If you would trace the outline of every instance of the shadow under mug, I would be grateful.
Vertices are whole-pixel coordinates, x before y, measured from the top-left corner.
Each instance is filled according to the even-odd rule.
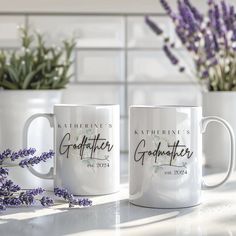
[[[117,192],[119,188],[120,160],[120,110],[119,105],[87,105],[59,104],[54,106],[54,110],[53,114],[35,114],[28,119],[25,124],[23,134],[23,144],[25,148],[28,142],[27,139],[29,126],[34,119],[41,117],[48,119],[50,125],[54,130],[54,148],[55,154],[54,165],[47,174],[43,174],[36,171],[33,167],[29,167],[30,172],[40,178],[49,179],[54,179],[54,186],[65,188],[72,193],[76,195],[99,195]]]
[[[235,149],[234,133],[229,124],[221,118],[212,116],[206,117],[202,117],[202,107],[162,106],[130,106],[130,113],[129,129],[130,151],[129,159],[130,165],[130,187],[129,191],[130,197],[130,202],[136,205],[158,208],[178,208],[194,206],[201,203],[201,189],[212,189],[220,186],[226,182],[230,176],[234,167]],[[202,177],[202,133],[204,133],[207,126],[211,122],[218,122],[226,128],[230,137],[230,142],[229,147],[231,151],[229,165],[227,173],[223,180],[214,185],[209,185],[205,183]],[[218,137],[212,137],[214,140]]]

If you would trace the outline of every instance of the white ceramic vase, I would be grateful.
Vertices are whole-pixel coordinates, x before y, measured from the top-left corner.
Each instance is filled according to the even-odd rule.
[[[52,112],[54,104],[62,102],[61,101],[62,90],[0,90],[0,152],[8,148],[14,150],[22,149],[23,128],[26,120],[33,114],[38,113]],[[44,151],[47,151],[53,147],[53,134],[48,127],[49,125],[47,121],[43,119],[38,119],[32,123],[31,132],[29,132],[29,147],[35,147],[37,150],[37,155]],[[11,167],[9,177],[23,188],[31,188],[42,187],[49,190],[53,188],[53,184],[51,180],[42,180],[32,175],[27,169],[19,167]],[[45,163],[39,164],[36,168],[42,172],[47,172],[49,167],[52,166],[53,160],[49,160]]]
[[[208,131],[203,136],[203,152],[206,157],[206,165],[217,169],[217,168],[222,171],[222,167],[225,171],[229,163],[228,157],[230,152],[229,147],[229,138],[228,134],[225,129],[216,123],[209,124]],[[206,92],[202,94],[203,116],[219,116],[228,121],[231,125],[236,136],[236,92],[228,91],[230,92]]]

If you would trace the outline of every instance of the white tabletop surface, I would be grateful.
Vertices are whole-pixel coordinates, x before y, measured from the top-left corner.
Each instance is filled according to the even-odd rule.
[[[48,208],[44,208],[39,206],[10,209],[0,214],[0,236],[29,236],[44,236],[77,235],[100,235],[104,236],[109,235],[127,235],[131,236],[146,235],[158,235],[165,236],[177,235],[181,236],[188,235],[192,236],[196,235],[203,236],[211,235],[213,236],[236,235],[236,173],[227,184],[215,190],[204,191],[203,196],[204,202],[200,205],[194,208],[176,209],[155,209],[139,207],[133,205],[128,202],[128,185],[125,181],[121,186],[120,192],[115,194],[97,197],[93,198],[94,204],[92,207],[84,209],[76,208],[69,209],[65,203],[58,203],[58,205]],[[210,175],[207,179],[211,181],[217,179],[220,175]]]

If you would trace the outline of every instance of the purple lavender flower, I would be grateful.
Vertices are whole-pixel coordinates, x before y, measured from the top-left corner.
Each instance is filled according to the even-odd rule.
[[[54,194],[59,197],[61,197],[68,201],[69,203],[69,207],[73,207],[73,206],[77,205],[85,207],[91,206],[92,205],[92,201],[87,198],[75,198],[73,194],[69,193],[66,189],[56,187],[55,189],[54,187]]]
[[[8,158],[11,153],[11,150],[9,149],[7,149],[1,153],[0,156],[0,163],[1,165],[3,161],[7,158]]]
[[[92,201],[87,198],[77,198],[79,199],[74,199],[70,201],[69,202],[69,207],[73,207],[77,205],[83,207],[93,206],[92,205]]]
[[[8,175],[9,172],[7,168],[0,167],[0,177],[4,177]]]
[[[229,16],[233,18],[235,17],[234,8],[234,6],[232,5],[230,6],[229,7]]]
[[[214,45],[211,38],[209,34],[205,34],[204,38],[205,40],[205,47],[206,55],[207,59],[212,59],[210,58],[214,57],[214,48],[213,50]]]
[[[230,6],[229,9],[229,27],[232,29],[234,25],[235,15],[235,13],[234,6]]]
[[[235,17],[235,13],[234,6],[230,6],[229,13],[229,21],[230,29],[232,30],[233,34],[231,39],[234,43],[236,40],[236,32]]]
[[[5,149],[7,150],[3,151],[2,155],[5,156],[7,156],[11,154],[11,150],[9,149]]]
[[[6,210],[7,207],[11,207],[23,205],[33,205],[37,200],[44,206],[49,206],[54,204],[53,199],[47,196],[43,196],[41,199],[37,199],[36,196],[42,194],[45,190],[41,188],[30,189],[25,191],[19,191],[22,189],[18,185],[14,184],[10,179],[7,179],[9,173],[7,168],[1,166],[3,160],[8,159],[12,161],[16,160],[20,157],[27,157],[34,154],[36,150],[32,148],[28,149],[24,149],[17,152],[13,152],[9,149],[5,150],[4,152],[0,154],[0,211]],[[86,198],[77,199],[70,193],[65,189],[55,188],[55,195],[62,197],[68,202],[70,207],[77,205],[85,207],[87,206],[91,206],[92,201]],[[19,165],[22,167],[37,164],[42,161],[46,162],[45,161],[50,158],[54,156],[54,152],[52,151],[42,153],[42,155],[29,158],[22,160]]]
[[[189,32],[189,35],[191,35],[195,33],[198,29],[199,27],[197,21],[196,21],[192,12],[188,6],[183,3],[183,2],[179,0],[178,2],[178,6],[180,14],[185,24],[186,25]]]
[[[33,195],[34,196],[42,194],[44,191],[45,193],[45,190],[39,187],[39,188],[27,190],[26,193],[27,194]]]
[[[73,194],[69,193],[67,189],[60,188],[56,187],[55,189],[54,187],[54,193],[56,196],[64,198],[65,200],[69,200],[73,198],[74,197]]]
[[[21,188],[17,185],[12,182],[14,181],[9,180],[5,180],[7,181],[3,182],[1,187],[0,188],[0,197],[4,196],[8,196],[20,190]]]
[[[219,6],[216,4],[214,7],[214,12],[213,10],[214,14],[214,23],[215,29],[219,36],[221,36],[223,32],[222,26],[220,20],[220,16],[221,18],[220,13]]]
[[[11,161],[15,161],[16,160],[20,157],[18,153],[19,152],[13,152],[10,157]]]
[[[192,5],[189,0],[184,0],[184,3],[188,6],[192,13],[195,19],[199,21],[200,22],[204,21],[203,20],[203,17],[201,13],[197,10],[197,8]]]
[[[228,7],[225,1],[221,1],[221,5],[223,16],[223,17],[227,17],[228,15]]]
[[[160,2],[165,10],[169,15],[172,13],[172,9],[171,8],[167,2],[166,0],[160,0]]]
[[[16,152],[14,152],[9,149],[5,150],[1,155],[0,153],[0,164],[2,164],[4,160],[8,159],[8,158],[12,161],[14,161],[18,159],[19,157],[23,158],[21,157],[26,157],[34,154],[36,150],[37,149],[31,148],[27,149],[27,148],[20,150]]]
[[[53,198],[52,200],[50,197],[45,197],[45,196],[41,198],[40,201],[41,205],[46,206],[50,206],[54,204]]]
[[[32,155],[36,152],[36,149],[32,148],[27,149],[26,147],[25,149],[21,150],[20,150],[17,152],[12,152],[11,156],[10,157],[11,160],[14,161],[20,157],[26,157]]]
[[[214,23],[215,19],[214,18],[214,14],[213,9],[209,9],[208,12],[208,19],[209,17],[208,27],[211,27],[214,31],[215,26],[214,28]]]
[[[177,65],[179,62],[178,58],[173,54],[167,45],[165,45],[164,44],[163,49],[166,55],[169,59],[173,65]]]
[[[87,198],[82,198],[84,199],[79,199],[79,205],[81,206],[88,207],[86,206],[91,206],[92,205],[92,201]]]
[[[22,204],[30,205],[34,204],[35,201],[34,196],[35,195],[25,192],[21,192],[19,196],[19,200],[20,200]]]
[[[150,19],[147,15],[145,18],[146,25],[147,24],[152,30],[152,31],[156,33],[157,35],[161,35],[163,32],[163,30],[159,28],[160,27],[151,20]]]
[[[33,156],[35,157],[25,159],[21,161],[20,162],[19,164],[22,168],[32,166],[39,163],[43,161],[44,162],[48,161],[46,160],[52,158],[55,154],[51,149],[48,153],[46,152],[43,153],[39,156]]]
[[[3,199],[3,204],[5,207],[8,206],[18,206],[22,205],[22,203],[20,199],[16,197],[7,197]]]
[[[229,14],[228,7],[225,1],[221,1],[221,6],[222,10],[223,20],[225,24],[227,30],[231,29],[230,28],[230,18]]]

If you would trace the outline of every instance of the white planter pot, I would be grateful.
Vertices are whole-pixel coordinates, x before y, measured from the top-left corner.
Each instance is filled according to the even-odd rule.
[[[211,123],[207,129],[207,131],[203,136],[203,152],[205,156],[206,165],[220,171],[222,170],[226,170],[228,165],[228,159],[230,150],[229,143],[229,138],[228,134],[225,129],[216,123]],[[236,136],[236,92],[208,92],[203,94],[202,98],[203,108],[203,116],[219,116],[223,118],[230,123]]]
[[[52,112],[54,104],[62,102],[61,101],[62,90],[2,90],[0,93],[0,149],[1,153],[5,149],[9,148],[16,151],[22,148],[23,126],[28,117],[36,113]],[[49,128],[48,127],[49,125],[47,121],[43,119],[39,119],[31,124],[29,135],[29,147],[35,147],[37,150],[37,154],[53,148],[53,140],[52,131],[48,132]],[[19,167],[13,167],[10,171],[10,178],[16,183],[25,188],[31,188],[42,187],[46,189],[52,189],[53,185],[52,180],[42,180],[32,175],[27,169]],[[48,160],[46,163],[40,164],[36,168],[42,172],[47,172],[49,167],[53,164],[53,160]]]

